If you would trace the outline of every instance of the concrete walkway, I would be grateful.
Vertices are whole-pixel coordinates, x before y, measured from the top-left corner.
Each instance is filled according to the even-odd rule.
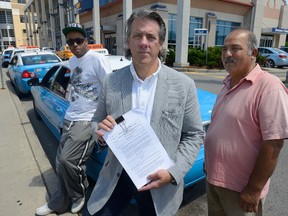
[[[25,216],[34,215],[35,208],[45,203],[46,189],[41,177],[34,151],[38,151],[41,147],[41,144],[37,147],[37,137],[28,140],[27,137],[29,131],[34,131],[25,112],[22,112],[16,108],[21,106],[19,99],[11,94],[6,81],[4,83],[4,89],[1,88],[0,93],[1,108],[0,115],[0,183],[0,203],[1,215]],[[32,133],[28,135],[37,136]]]
[[[49,197],[55,190],[55,185],[57,185],[57,181],[55,173],[44,152],[25,111],[21,105],[19,98],[15,95],[14,90],[9,79],[3,70],[3,82],[0,83],[0,169],[0,215],[7,216],[31,216],[35,215],[35,209],[45,204]],[[66,216],[73,214],[65,213]]]

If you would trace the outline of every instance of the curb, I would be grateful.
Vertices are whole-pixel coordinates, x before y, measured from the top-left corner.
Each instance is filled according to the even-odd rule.
[[[49,198],[50,198],[53,191],[53,186],[52,188],[51,183],[46,181],[48,175],[50,180],[52,176],[54,178],[57,183],[57,180],[56,175],[54,171],[52,173],[51,171],[47,172],[47,168],[52,168],[40,143],[32,125],[22,105],[20,100],[16,94],[14,89],[8,77],[5,74],[4,78],[4,82],[5,81],[7,85],[6,85],[9,90],[9,93],[15,106],[22,126],[26,137],[29,144],[30,149],[33,155],[33,158],[35,161],[42,178],[45,187],[46,187]]]
[[[14,88],[11,83],[5,72],[3,72],[4,76],[4,81],[6,82],[6,86],[8,90],[14,104],[16,108],[20,121],[26,137],[35,162],[40,174],[47,193],[45,197],[46,201],[50,199],[51,195],[55,192],[57,187],[58,181],[56,174],[49,161],[34,130],[34,129],[26,112],[27,112],[23,107],[20,100],[16,94]],[[68,212],[60,215],[70,216],[75,215]]]

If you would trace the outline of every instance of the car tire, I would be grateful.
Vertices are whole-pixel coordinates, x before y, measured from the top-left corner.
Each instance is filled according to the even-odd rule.
[[[42,119],[37,109],[37,106],[36,106],[34,98],[33,99],[33,109],[37,120],[41,121]]]
[[[20,92],[20,91],[16,83],[12,85],[14,85],[15,91],[17,95],[19,98],[23,98],[24,97],[24,94]],[[13,83],[13,82],[12,82]]]
[[[268,59],[265,64],[266,67],[273,68],[275,65],[274,61],[270,59]]]

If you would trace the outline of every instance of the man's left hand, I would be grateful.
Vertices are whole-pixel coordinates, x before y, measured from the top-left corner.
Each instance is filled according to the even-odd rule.
[[[170,173],[166,170],[163,169],[151,174],[147,177],[150,181],[148,184],[140,188],[139,191],[144,191],[152,189],[159,188],[162,186],[167,184],[171,182],[173,178]]]
[[[258,207],[260,200],[260,194],[258,193],[253,192],[255,191],[249,190],[247,187],[241,192],[240,197],[240,206],[243,210],[245,212],[258,212]]]

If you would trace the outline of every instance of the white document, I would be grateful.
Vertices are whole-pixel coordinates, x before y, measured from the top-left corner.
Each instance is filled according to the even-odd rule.
[[[103,137],[110,148],[132,180],[137,189],[140,188],[149,182],[147,176],[161,169],[167,169],[175,163],[170,158],[144,115],[138,110],[134,109],[126,113],[121,117],[116,120],[119,122],[110,132],[103,131],[105,136]]]

